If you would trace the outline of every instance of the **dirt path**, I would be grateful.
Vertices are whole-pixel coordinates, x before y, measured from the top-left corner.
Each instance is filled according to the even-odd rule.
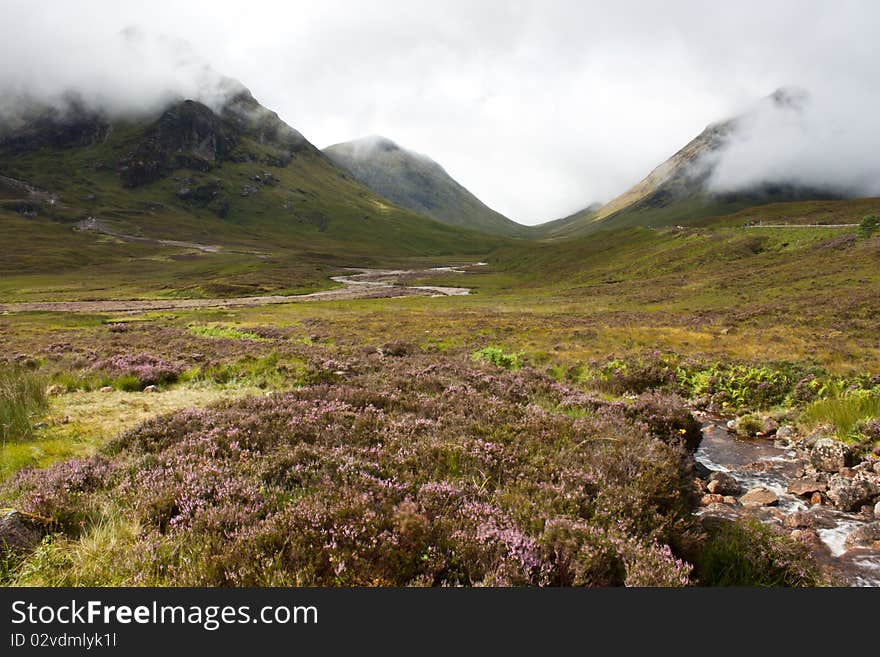
[[[110,300],[0,303],[0,313],[17,312],[140,312],[161,310],[218,307],[249,307],[275,304],[413,296],[460,296],[469,294],[470,289],[463,287],[419,286],[406,285],[405,280],[443,273],[464,273],[464,268],[478,265],[469,265],[464,267],[409,270],[349,269],[353,274],[332,277],[333,281],[344,284],[342,288],[301,295],[278,295],[246,297],[202,299]]]

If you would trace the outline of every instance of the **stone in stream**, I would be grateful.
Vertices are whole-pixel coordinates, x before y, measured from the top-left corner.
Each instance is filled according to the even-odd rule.
[[[700,502],[701,506],[707,507],[716,504],[722,504],[724,501],[724,497],[719,494],[707,494],[702,496]]]
[[[815,512],[795,511],[784,518],[784,526],[794,529],[813,528],[833,528],[836,524],[833,519],[821,515]]]
[[[809,496],[816,492],[822,492],[826,490],[828,486],[824,483],[811,479],[798,479],[790,482],[787,490],[791,494],[801,496]]]
[[[849,479],[837,476],[832,478],[829,482],[827,497],[836,508],[843,511],[856,511],[863,505],[872,501],[874,497],[880,495],[880,488],[874,482],[867,479]]]
[[[746,507],[757,507],[770,506],[778,504],[778,498],[776,494],[766,488],[758,487],[750,490],[740,499],[740,503]]]
[[[810,498],[810,504],[814,506],[818,505],[820,506],[824,504],[824,499],[821,492],[814,492]]]
[[[710,475],[707,487],[708,491],[713,494],[719,494],[723,496],[735,496],[742,493],[742,487],[732,475],[724,472],[716,471]]]
[[[812,464],[818,469],[827,472],[837,472],[846,467],[852,464],[852,454],[850,448],[842,442],[829,438],[821,438],[816,441],[810,452],[810,459]]]
[[[868,523],[849,534],[844,542],[847,549],[860,548],[873,548],[880,549],[880,521]]]

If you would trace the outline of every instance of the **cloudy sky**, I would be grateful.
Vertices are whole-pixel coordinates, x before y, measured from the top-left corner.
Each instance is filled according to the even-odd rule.
[[[535,223],[564,215],[624,191],[711,122],[740,112],[782,85],[793,85],[810,91],[814,110],[795,124],[762,120],[759,132],[721,169],[725,186],[781,167],[805,177],[838,176],[869,186],[880,183],[880,103],[880,2],[771,0],[712,3],[692,1],[478,0],[305,1],[218,0],[181,2],[109,0],[0,0],[0,107],[22,92],[48,98],[71,86],[122,109],[155,103],[165,88],[186,93],[201,80],[201,62],[242,81],[257,98],[320,147],[370,134],[382,134],[409,148],[430,155],[486,203],[522,223]],[[150,36],[134,48],[119,32],[130,25]]]

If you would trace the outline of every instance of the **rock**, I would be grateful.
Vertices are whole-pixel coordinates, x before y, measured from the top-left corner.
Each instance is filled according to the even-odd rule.
[[[722,501],[725,504],[735,506],[739,505],[739,502],[735,496],[725,495]]]
[[[777,421],[771,417],[764,417],[762,428],[762,432],[766,435],[777,433],[778,436],[778,431],[779,425]]]
[[[822,492],[827,490],[827,485],[818,481],[810,479],[798,479],[790,482],[787,490],[791,494],[801,496],[809,496],[816,492]]]
[[[880,488],[873,482],[867,479],[848,479],[837,476],[830,479],[827,497],[836,508],[845,511],[856,511],[863,505],[870,502],[875,497],[880,494]]]
[[[871,548],[880,549],[880,521],[876,521],[868,523],[857,529],[848,535],[845,541],[845,547],[848,549],[861,548]]]
[[[109,393],[114,391],[112,390],[114,390],[112,386],[105,386],[100,388],[100,392],[103,393]]]
[[[846,478],[851,479],[855,477],[855,472],[852,468],[846,467],[842,467],[839,472],[839,476]]]
[[[873,464],[873,470],[876,474],[880,474],[880,461],[878,461]]]
[[[795,435],[795,428],[791,425],[784,425],[776,431],[777,438],[784,439],[792,439]]]
[[[820,492],[814,492],[810,498],[810,504],[814,506],[819,505],[823,505],[824,499]]]
[[[723,504],[723,496],[718,494],[706,494],[701,497],[700,502],[700,506],[709,506],[713,504]]]
[[[727,473],[718,471],[711,473],[707,487],[710,493],[717,494],[724,496],[734,496],[742,494],[742,488],[735,478]]]
[[[45,392],[49,396],[58,396],[63,394],[67,391],[65,387],[57,384],[49,385]]]
[[[147,385],[143,390],[144,393],[157,393],[158,389],[156,385]]]
[[[35,547],[50,530],[53,523],[50,519],[13,509],[1,509],[0,514],[0,558],[12,553],[19,553],[28,551]]]
[[[726,424],[727,429],[732,431],[736,431],[738,424],[737,420],[728,420]]]
[[[743,506],[750,507],[757,507],[770,506],[778,504],[778,498],[776,494],[766,488],[758,487],[748,491],[744,496],[740,498],[740,502]]]
[[[803,511],[795,511],[785,517],[783,523],[786,527],[795,529],[812,528],[830,528],[835,526],[835,522],[830,518],[819,515],[815,512]]]
[[[709,468],[698,461],[694,460],[693,463],[693,471],[696,476],[702,479],[708,480],[711,476],[714,471]]]
[[[827,433],[823,430],[820,429],[804,437],[801,441],[801,443],[805,449],[812,449],[816,445],[819,440],[826,439],[828,438]]]
[[[851,451],[848,446],[839,441],[828,438],[819,438],[812,448],[810,454],[810,462],[818,469],[827,472],[838,472],[843,468],[852,464],[852,456]]]

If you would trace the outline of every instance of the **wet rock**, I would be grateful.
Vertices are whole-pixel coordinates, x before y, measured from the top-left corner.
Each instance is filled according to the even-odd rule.
[[[810,498],[810,504],[814,506],[820,505],[820,506],[824,504],[824,500],[823,495],[819,492],[814,492]]]
[[[740,502],[743,506],[750,507],[757,507],[770,506],[778,504],[778,498],[776,494],[766,488],[758,487],[750,490],[740,498]]]
[[[736,496],[742,494],[742,487],[732,475],[724,472],[713,472],[710,476],[707,488],[710,493],[717,494],[724,496]]]
[[[820,515],[816,512],[804,511],[795,511],[784,518],[783,524],[787,527],[796,529],[811,528],[830,528],[836,526],[833,519]]]
[[[719,494],[706,494],[701,497],[700,501],[700,505],[706,507],[710,506],[714,504],[723,504],[724,500],[723,496]]]
[[[696,476],[702,479],[707,480],[709,479],[714,471],[698,461],[694,461],[693,466],[693,471]]]
[[[795,428],[791,425],[784,425],[776,431],[776,437],[780,439],[792,439],[795,435]]]
[[[880,520],[866,524],[848,535],[845,541],[845,547],[848,549],[861,548],[875,548],[880,549]]]
[[[798,479],[790,482],[787,490],[791,494],[801,496],[810,496],[816,492],[822,492],[828,489],[825,483],[811,479]]]
[[[0,514],[0,558],[12,553],[19,553],[28,551],[35,547],[51,529],[52,520],[13,509],[1,509]]]
[[[827,472],[839,472],[842,468],[852,465],[852,454],[850,448],[842,442],[828,438],[822,438],[816,441],[810,452],[810,461],[817,469]]]
[[[845,511],[856,511],[863,505],[870,502],[875,497],[880,494],[880,489],[874,482],[867,479],[848,479],[838,476],[830,479],[827,497],[836,508]]]

